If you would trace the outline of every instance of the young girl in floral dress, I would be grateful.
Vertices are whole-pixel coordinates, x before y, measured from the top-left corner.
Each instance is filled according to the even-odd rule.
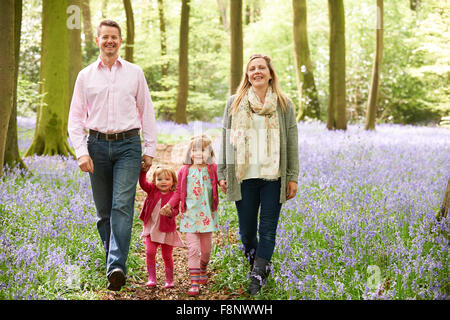
[[[186,240],[188,248],[188,262],[191,286],[187,294],[194,296],[199,294],[199,285],[207,283],[208,278],[206,269],[210,258],[212,241],[212,232],[218,231],[218,218],[217,209],[219,200],[218,193],[217,166],[214,160],[214,154],[211,141],[206,135],[192,137],[191,139],[184,164],[178,173],[178,183],[176,191],[166,206],[162,209],[161,214],[165,214],[170,215],[170,209],[179,205],[181,213],[180,216],[180,231],[186,233]]]
[[[170,288],[174,286],[173,275],[173,260],[172,255],[173,247],[183,247],[184,245],[179,235],[176,230],[176,216],[178,213],[178,207],[174,206],[172,210],[169,210],[165,216],[160,216],[160,209],[167,203],[174,193],[176,188],[177,180],[176,174],[174,170],[168,167],[158,166],[153,173],[153,178],[150,184],[146,179],[147,172],[141,170],[139,181],[140,187],[147,193],[147,197],[145,201],[139,217],[144,223],[142,235],[145,242],[146,250],[146,259],[148,274],[148,281],[146,285],[150,287],[156,286],[156,251],[160,245],[165,268],[166,282],[164,288]]]

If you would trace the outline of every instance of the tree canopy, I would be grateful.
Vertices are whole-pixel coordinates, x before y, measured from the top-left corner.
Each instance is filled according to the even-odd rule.
[[[383,56],[378,95],[377,122],[436,124],[444,116],[450,113],[448,98],[449,53],[447,25],[450,5],[445,2],[434,0],[421,2],[412,9],[408,1],[391,1],[384,1]],[[219,0],[191,0],[190,4],[188,53],[189,57],[188,79],[187,120],[207,120],[222,114],[226,99],[230,92],[230,70],[231,58],[230,35],[230,6],[233,1]],[[133,61],[144,69],[158,116],[175,119],[178,88],[181,2],[173,0],[155,1],[133,0],[132,5],[134,32]],[[260,52],[271,56],[285,93],[299,106],[299,95],[296,76],[293,34],[293,10],[291,1],[242,0],[243,64],[252,53]],[[363,123],[366,117],[375,51],[376,35],[377,0],[346,0],[345,5],[345,101],[347,121]],[[41,29],[42,0],[24,1],[18,89],[18,114],[30,116],[36,111],[41,53],[39,49]],[[327,120],[329,89],[329,68],[330,60],[329,47],[330,27],[327,0],[306,1],[308,38],[311,64],[320,108],[318,115],[323,122]],[[95,36],[96,27],[101,19],[108,18],[118,21],[122,27],[125,39],[127,34],[127,14],[122,0],[83,0],[83,6],[89,3],[90,15],[86,15],[83,7],[82,39],[83,67],[92,62],[98,57],[86,42],[89,33]],[[125,58],[127,45],[121,47],[121,55]]]

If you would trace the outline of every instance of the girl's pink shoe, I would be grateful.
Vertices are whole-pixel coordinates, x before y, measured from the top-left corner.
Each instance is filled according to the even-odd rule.
[[[147,281],[146,286],[151,288],[156,286],[156,266],[154,265],[152,266],[147,266],[148,274],[149,274],[148,279],[148,283]]]
[[[198,283],[203,285],[207,284],[208,280],[208,278],[207,274],[201,274],[199,279]]]
[[[149,280],[146,284],[147,287],[152,288],[156,286],[156,282],[151,280]]]
[[[207,283],[208,282],[207,269],[208,262],[200,261],[200,274],[198,283],[203,284],[203,285]]]
[[[199,285],[197,284],[192,283],[190,289],[188,291],[188,295],[191,296],[197,296],[199,293]]]
[[[165,270],[166,282],[164,287],[165,289],[169,288],[173,288],[174,286],[173,268],[165,268]]]

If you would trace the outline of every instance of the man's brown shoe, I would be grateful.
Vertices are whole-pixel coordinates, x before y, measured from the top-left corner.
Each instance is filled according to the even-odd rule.
[[[121,288],[125,283],[125,275],[123,271],[119,268],[115,268],[117,269],[112,270],[110,274],[107,276],[109,281],[107,289],[114,291],[119,291]]]

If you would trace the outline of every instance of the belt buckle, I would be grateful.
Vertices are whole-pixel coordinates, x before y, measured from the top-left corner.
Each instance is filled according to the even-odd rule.
[[[118,139],[117,133],[112,133],[114,134],[105,134],[105,140],[108,141],[117,141]],[[109,137],[111,136],[112,138]]]

